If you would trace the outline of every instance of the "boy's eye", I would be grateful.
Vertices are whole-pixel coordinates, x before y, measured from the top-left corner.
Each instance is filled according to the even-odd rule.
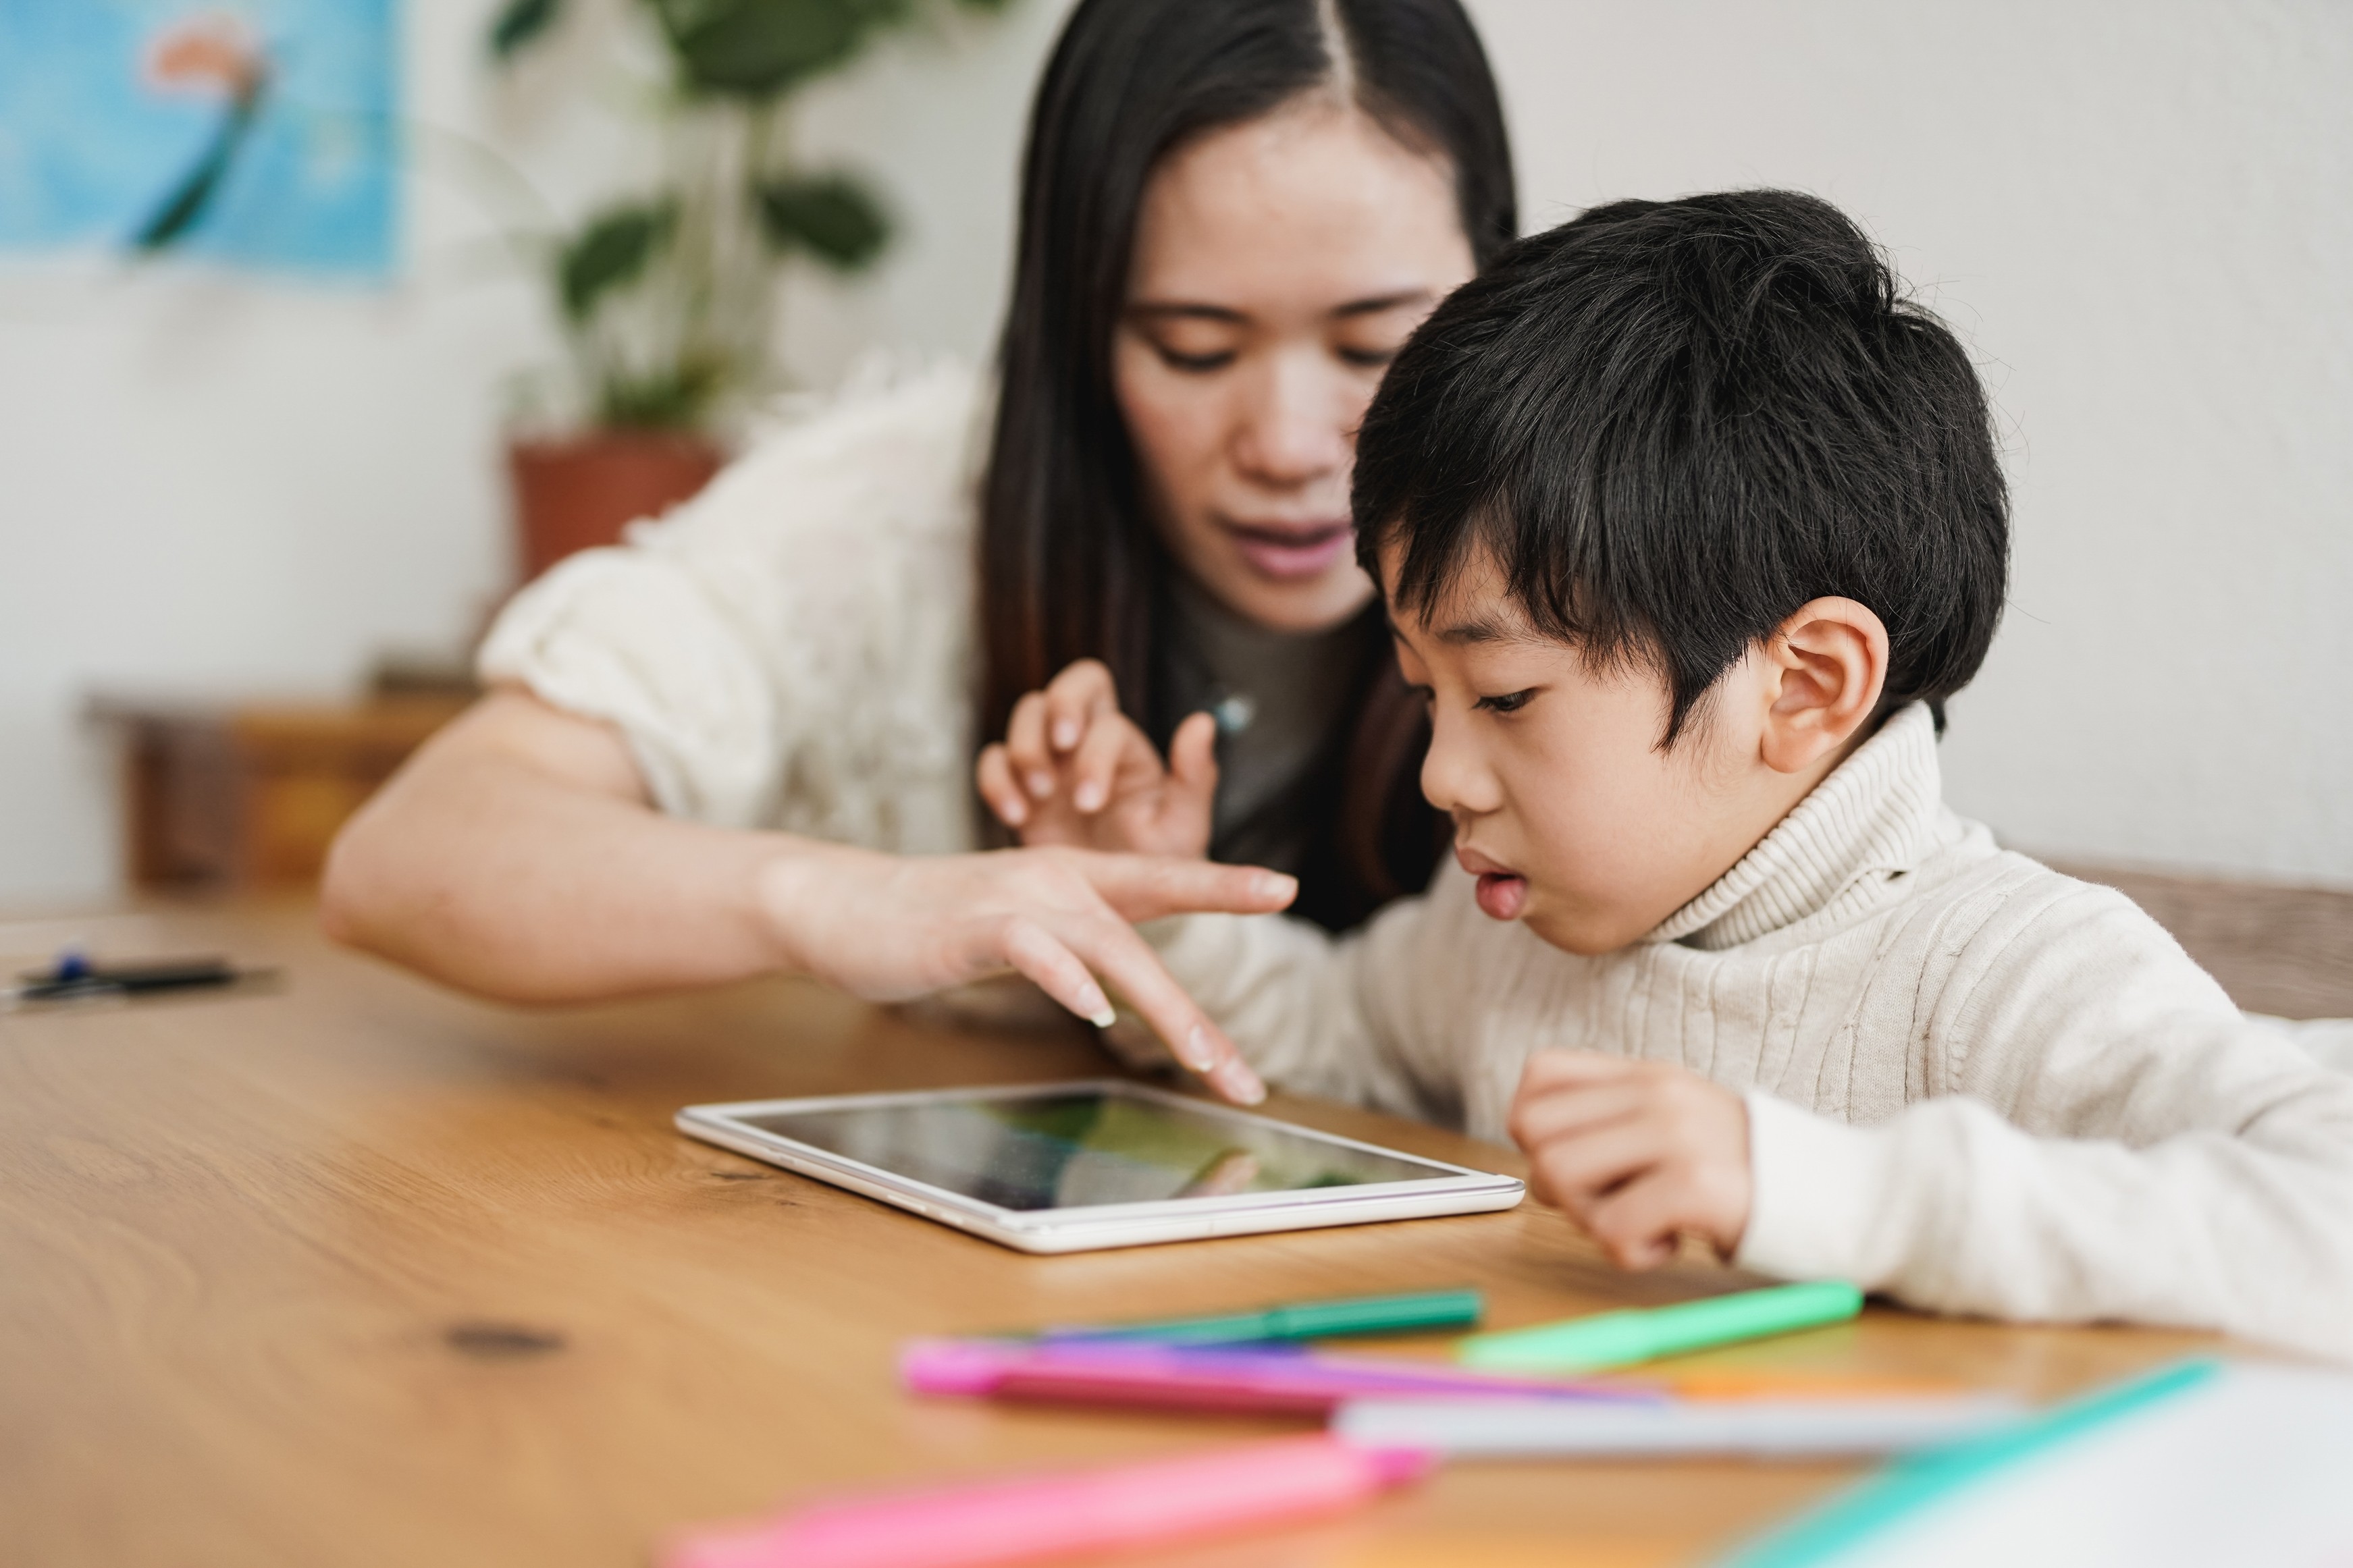
[[[1475,708],[1503,714],[1516,712],[1526,705],[1536,694],[1536,689],[1526,689],[1518,691],[1480,698],[1474,705]]]

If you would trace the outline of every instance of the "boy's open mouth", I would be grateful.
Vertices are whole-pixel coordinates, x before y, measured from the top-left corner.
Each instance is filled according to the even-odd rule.
[[[1507,921],[1517,919],[1526,900],[1527,886],[1525,879],[1514,873],[1482,873],[1477,879],[1476,899],[1482,911],[1497,921]]]
[[[1466,847],[1458,845],[1454,850],[1459,863],[1476,879],[1476,900],[1483,912],[1500,921],[1515,921],[1525,907],[1528,891],[1526,879]]]

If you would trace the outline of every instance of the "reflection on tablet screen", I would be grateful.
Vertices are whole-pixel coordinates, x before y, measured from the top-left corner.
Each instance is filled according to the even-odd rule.
[[[1022,1211],[1430,1179],[1451,1172],[1372,1152],[1336,1147],[1266,1126],[1125,1096],[1080,1093],[850,1108],[746,1117],[747,1124],[1003,1208]]]

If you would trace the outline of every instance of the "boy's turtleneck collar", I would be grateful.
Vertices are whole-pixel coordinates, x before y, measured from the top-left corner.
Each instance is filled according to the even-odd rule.
[[[1916,866],[1934,843],[1943,805],[1933,721],[1925,704],[1913,703],[1888,717],[1878,732],[1840,764],[1729,870],[1643,939],[1716,952],[1753,941],[1843,903],[1875,903],[1878,888]]]

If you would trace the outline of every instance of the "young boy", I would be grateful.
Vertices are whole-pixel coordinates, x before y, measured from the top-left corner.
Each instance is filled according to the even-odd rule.
[[[1406,679],[1427,693],[1433,732],[1422,784],[1454,821],[1456,868],[1341,941],[1278,916],[1179,918],[1154,932],[1169,969],[1270,1079],[1516,1139],[1535,1184],[1630,1268],[1662,1262],[1685,1233],[1766,1275],[1844,1278],[1926,1308],[2041,1320],[2116,1319],[2218,1328],[2353,1358],[2353,1084],[2242,1017],[2213,981],[2129,900],[2008,852],[1942,805],[1936,746],[1946,700],[1977,672],[2004,598],[2008,508],[1985,398],[1962,348],[1935,318],[1906,303],[1880,253],[1834,208],[1803,195],[1755,192],[1607,206],[1518,245],[1436,310],[1390,370],[1363,427],[1354,496],[1363,559],[1384,590]],[[1199,852],[1206,840],[1206,729],[1180,731],[1169,773],[1131,728],[1107,805],[1081,815],[1079,779],[1021,809],[1030,838]],[[1014,763],[1103,770],[1101,740]]]

